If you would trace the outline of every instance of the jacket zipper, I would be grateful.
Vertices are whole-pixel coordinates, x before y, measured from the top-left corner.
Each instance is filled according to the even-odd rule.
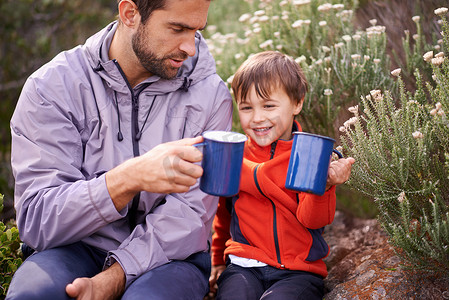
[[[286,267],[282,264],[280,252],[279,241],[277,229],[277,214],[276,207],[273,201],[268,197],[264,194],[259,184],[257,177],[257,173],[258,167],[261,165],[256,165],[255,169],[253,174],[255,183],[258,190],[261,194],[263,196],[269,200],[272,206],[273,212],[273,224],[274,244],[275,244],[277,260],[280,265],[281,269]],[[276,145],[277,145],[277,141],[276,141],[271,145],[270,156],[270,160],[274,157]]]
[[[144,90],[149,84],[143,88],[135,95],[133,89],[129,83],[123,71],[118,62],[114,59],[113,61],[126,83],[131,93],[132,100],[131,121],[132,122],[131,126],[131,130],[132,138],[131,137],[133,148],[133,153],[134,157],[140,156],[139,142],[137,138],[137,133],[139,132],[138,119],[138,99],[140,92]],[[140,200],[140,192],[133,197],[131,208],[128,213],[128,217],[131,231],[135,228],[136,224],[136,220],[138,204]]]

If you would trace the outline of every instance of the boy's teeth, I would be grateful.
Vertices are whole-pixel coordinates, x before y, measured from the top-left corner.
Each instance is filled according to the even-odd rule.
[[[269,130],[268,126],[267,128],[259,128],[253,130],[258,131],[260,132]]]

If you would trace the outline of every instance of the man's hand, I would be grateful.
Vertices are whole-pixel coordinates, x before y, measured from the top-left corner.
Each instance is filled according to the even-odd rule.
[[[349,158],[343,158],[339,159],[336,161],[332,161],[329,168],[328,176],[326,184],[326,190],[328,190],[331,186],[341,184],[345,182],[349,179],[351,172],[352,165],[355,163],[355,159],[351,157],[347,157]]]
[[[118,263],[114,263],[111,267],[91,278],[78,278],[66,286],[66,292],[68,296],[77,300],[111,300],[120,298],[124,291],[125,287],[125,278],[124,271]]]
[[[125,207],[135,194],[141,191],[145,191],[165,194],[187,192],[191,186],[195,184],[198,178],[202,175],[203,171],[201,167],[195,163],[202,160],[202,152],[191,145],[204,141],[202,137],[187,138],[177,141],[160,144],[148,152],[138,157],[132,158],[106,173],[106,183],[111,197],[118,212]]]

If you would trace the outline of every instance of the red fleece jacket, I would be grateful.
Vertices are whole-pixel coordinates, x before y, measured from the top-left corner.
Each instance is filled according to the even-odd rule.
[[[280,140],[267,147],[261,147],[249,139],[245,145],[240,190],[239,194],[231,198],[220,198],[218,209],[214,222],[214,234],[212,244],[212,265],[225,265],[226,256],[232,254],[241,257],[255,259],[280,269],[300,270],[315,273],[327,277],[327,268],[322,259],[328,255],[329,248],[321,235],[325,225],[331,224],[334,217],[336,204],[335,187],[331,188],[322,196],[287,190],[285,186],[286,176],[292,144],[292,140],[288,141]]]

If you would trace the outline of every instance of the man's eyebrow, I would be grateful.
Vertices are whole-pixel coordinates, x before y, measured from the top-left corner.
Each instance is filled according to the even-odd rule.
[[[197,30],[201,31],[205,29],[207,25],[207,23],[206,21],[206,25],[201,28],[197,29],[186,24],[179,22],[169,22],[170,25],[184,28],[190,30]]]

